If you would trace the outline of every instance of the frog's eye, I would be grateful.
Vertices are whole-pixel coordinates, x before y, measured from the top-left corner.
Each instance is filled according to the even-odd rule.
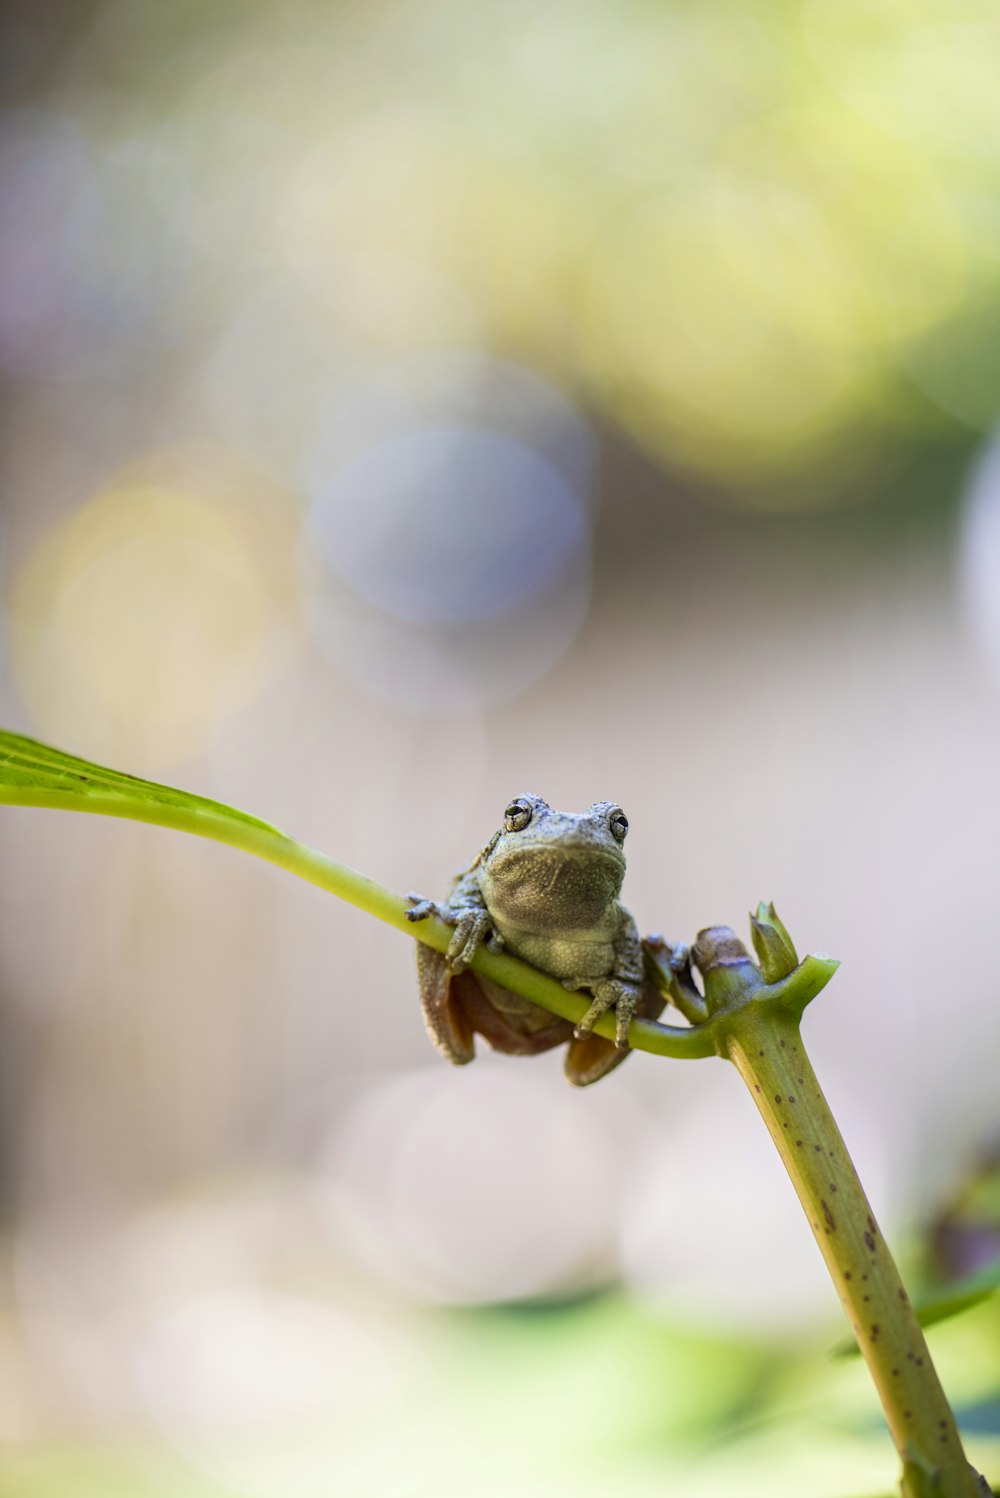
[[[504,826],[507,831],[516,831],[521,830],[527,826],[531,820],[533,809],[530,803],[520,798],[509,803],[504,815]]]
[[[609,820],[610,829],[613,835],[619,843],[623,843],[625,839],[628,829],[628,821],[624,814],[620,809],[616,809],[611,814]]]

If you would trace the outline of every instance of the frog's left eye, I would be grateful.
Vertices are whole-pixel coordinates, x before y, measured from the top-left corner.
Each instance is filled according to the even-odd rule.
[[[609,820],[609,825],[613,835],[619,843],[623,843],[625,839],[628,829],[628,821],[624,814],[619,808],[611,813]]]
[[[511,802],[506,809],[504,816],[504,826],[507,831],[516,831],[521,830],[527,826],[531,820],[533,809],[530,803],[520,798]]]

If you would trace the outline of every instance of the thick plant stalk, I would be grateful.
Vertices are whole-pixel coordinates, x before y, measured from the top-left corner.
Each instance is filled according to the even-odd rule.
[[[952,1411],[933,1364],[924,1334],[803,1045],[800,1031],[801,995],[795,995],[798,968],[783,973],[784,984],[761,985],[762,975],[727,927],[703,933],[694,955],[704,976],[708,1009],[716,1021],[720,1054],[733,1063],[746,1084],[775,1145],[804,1210],[876,1388],[893,1440],[903,1462],[902,1491],[904,1498],[983,1498],[991,1491],[967,1461]],[[766,973],[769,959],[787,967],[768,945],[766,931],[757,947]]]
[[[746,1083],[773,1140],[805,1212],[878,1393],[891,1434],[906,1467],[917,1469],[909,1479],[913,1492],[920,1493],[918,1472],[931,1481],[930,1491],[951,1498],[981,1498],[986,1490],[965,1458],[952,1411],[940,1383],[923,1334],[891,1254],[882,1237],[860,1181],[803,1046],[797,1023],[791,1016],[747,1017],[730,1031],[725,1052]]]

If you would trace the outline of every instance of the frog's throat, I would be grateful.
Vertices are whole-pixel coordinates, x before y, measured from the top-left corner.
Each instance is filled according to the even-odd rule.
[[[519,864],[550,865],[558,861],[575,864],[584,862],[601,869],[607,875],[612,868],[617,871],[619,887],[625,871],[625,856],[617,847],[604,840],[581,838],[561,838],[556,841],[543,838],[527,842],[520,839],[512,845],[500,844],[484,862],[484,868],[494,880],[506,873],[516,872]]]
[[[526,849],[512,850],[500,862],[493,860],[480,874],[480,884],[490,913],[501,933],[505,926],[524,932],[595,932],[615,923],[625,861],[598,848],[572,849],[540,844],[530,855]]]

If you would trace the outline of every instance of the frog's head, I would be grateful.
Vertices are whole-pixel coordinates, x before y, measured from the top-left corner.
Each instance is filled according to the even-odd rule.
[[[580,814],[555,811],[538,795],[526,794],[512,799],[505,812],[502,826],[480,855],[478,875],[487,907],[495,917],[514,926],[538,931],[553,928],[585,930],[596,926],[618,899],[625,871],[623,845],[629,823],[617,803],[599,802]]]

